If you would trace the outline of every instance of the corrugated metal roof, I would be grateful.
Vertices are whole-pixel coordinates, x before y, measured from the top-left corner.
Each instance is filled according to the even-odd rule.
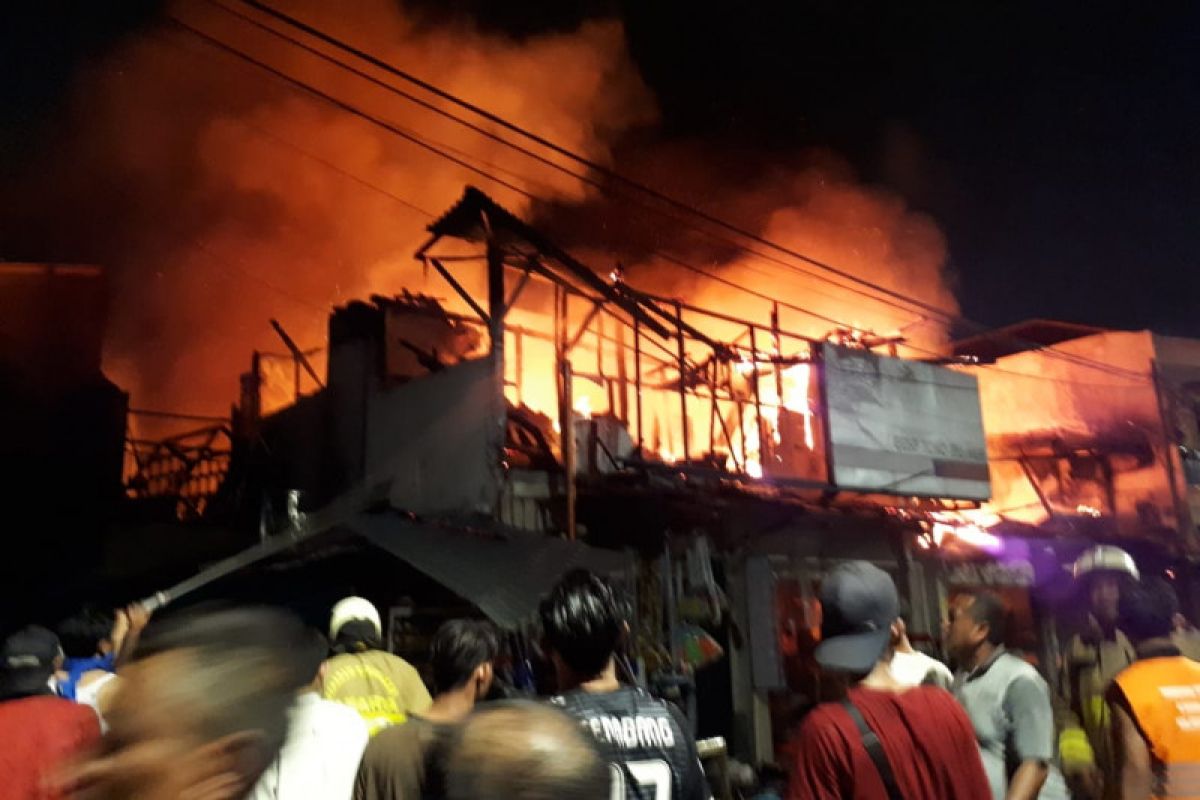
[[[540,599],[564,573],[575,568],[585,568],[601,574],[611,574],[628,568],[633,563],[629,554],[536,534],[511,533],[500,535],[429,526],[392,514],[362,514],[355,517],[347,527],[421,571],[476,605],[494,622],[503,627],[515,627],[527,621],[535,614]]]

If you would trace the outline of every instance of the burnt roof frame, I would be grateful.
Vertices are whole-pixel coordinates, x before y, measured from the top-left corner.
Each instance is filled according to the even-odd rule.
[[[425,259],[427,252],[443,238],[449,237],[472,241],[483,241],[511,252],[512,240],[532,246],[534,253],[524,253],[526,260],[521,269],[539,268],[541,273],[566,289],[578,292],[581,284],[623,310],[642,325],[664,338],[673,338],[672,333],[656,316],[665,316],[664,312],[652,304],[603,280],[591,269],[473,186],[468,186],[460,200],[448,211],[428,226],[431,237],[415,254],[418,259]],[[546,262],[557,264],[561,271],[549,266]]]

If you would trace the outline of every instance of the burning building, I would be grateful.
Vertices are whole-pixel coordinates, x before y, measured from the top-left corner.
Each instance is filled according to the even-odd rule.
[[[330,315],[325,373],[279,329],[294,361],[294,403],[264,411],[268,374],[256,355],[234,415],[232,457],[221,487],[208,498],[204,517],[232,520],[255,545],[216,569],[222,573],[264,560],[319,560],[323,547],[356,541],[391,554],[509,626],[518,627],[551,582],[572,563],[621,574],[640,596],[638,638],[648,674],[669,678],[693,657],[724,650],[725,691],[715,690],[697,673],[695,691],[707,696],[701,729],[732,736],[740,749],[768,758],[772,744],[764,696],[816,695],[803,665],[817,618],[810,599],[829,561],[860,556],[888,566],[918,606],[913,633],[934,629],[937,577],[912,558],[914,540],[933,526],[931,515],[974,509],[991,495],[976,378],[946,368],[872,352],[897,343],[860,332],[822,340],[782,327],[777,314],[751,320],[641,290],[619,273],[600,274],[474,188],[457,203],[433,222],[416,258],[455,293],[448,303],[409,293],[343,304]]]
[[[994,517],[1036,527],[1045,536],[1058,540],[1095,540],[1116,543],[1156,563],[1195,559],[1197,551],[1198,478],[1197,401],[1200,397],[1200,342],[1145,332],[1110,331],[1035,320],[958,343],[955,351],[987,362],[987,366],[971,370],[978,375],[987,433],[994,496],[984,509]]]

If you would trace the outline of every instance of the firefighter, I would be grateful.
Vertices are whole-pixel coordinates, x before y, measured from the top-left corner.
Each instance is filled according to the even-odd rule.
[[[1117,629],[1121,592],[1139,578],[1135,562],[1128,553],[1112,545],[1100,545],[1085,551],[1073,564],[1073,574],[1078,590],[1087,594],[1089,611],[1086,627],[1069,641],[1063,656],[1056,710],[1059,735],[1059,753],[1063,771],[1077,798],[1096,798],[1113,795],[1117,787],[1110,732],[1111,715],[1104,695],[1114,677],[1137,659],[1135,649],[1124,633]]]
[[[1122,597],[1122,618],[1127,634],[1135,644],[1139,661],[1117,675],[1107,693],[1112,712],[1120,798],[1192,798],[1200,796],[1200,710],[1194,700],[1196,688],[1200,683],[1200,664],[1182,655],[1173,642],[1174,615],[1180,606],[1173,589],[1164,578],[1153,578],[1126,591]]]

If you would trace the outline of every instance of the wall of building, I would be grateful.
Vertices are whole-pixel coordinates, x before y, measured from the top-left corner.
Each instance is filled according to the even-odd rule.
[[[391,486],[389,496],[393,506],[420,514],[491,513],[497,508],[500,451],[497,436],[505,411],[490,357],[448,367],[442,372],[392,387],[379,386],[367,399],[366,458],[366,480],[387,479]]]
[[[1149,332],[1107,332],[1062,343],[1051,348],[1000,358],[995,365],[978,369],[993,488],[992,509],[1010,518],[1035,524],[1056,520],[1100,518],[1118,535],[1171,540],[1188,522],[1177,513],[1176,490],[1172,483],[1174,447],[1165,432],[1154,372],[1155,341]],[[1107,457],[1090,458],[1080,452],[1089,449]],[[1032,482],[1020,459],[1035,473]],[[1088,365],[1093,361],[1107,366],[1103,370]]]
[[[1200,340],[1155,335],[1153,339],[1156,359],[1156,373],[1167,429],[1176,446],[1174,455],[1178,469],[1174,477],[1177,490],[1188,517],[1188,535],[1194,538],[1198,535],[1197,526],[1200,521]]]

